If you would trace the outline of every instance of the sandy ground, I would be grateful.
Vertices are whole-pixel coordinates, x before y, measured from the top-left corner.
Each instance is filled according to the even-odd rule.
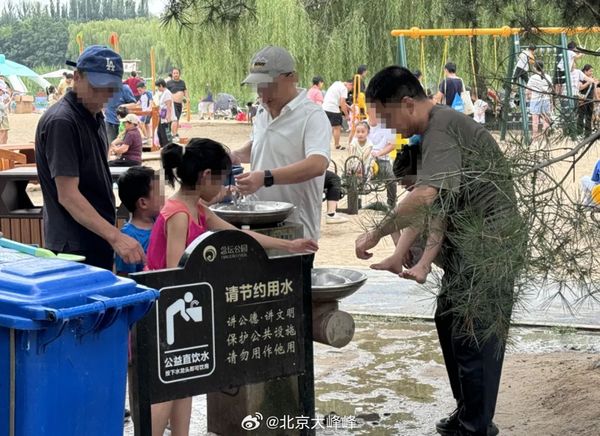
[[[501,434],[526,436],[545,435],[600,435],[600,405],[600,372],[597,354],[574,351],[536,354],[518,353],[507,356],[496,420],[503,430]],[[352,216],[347,224],[326,225],[323,220],[320,248],[316,258],[317,265],[367,266],[367,262],[358,260],[354,255],[354,239],[373,221],[372,213],[361,211],[358,216]],[[188,124],[184,122],[180,136],[200,136],[215,139],[234,149],[242,145],[247,139],[250,132],[250,126],[233,122],[194,122]],[[33,140],[39,114],[11,115],[10,124],[9,143],[21,143]],[[599,156],[600,145],[596,145],[576,166],[576,180],[591,172]],[[392,252],[393,246],[388,242],[380,245],[375,254],[375,260],[381,259]],[[343,158],[341,152],[335,151],[332,157],[340,163]],[[573,190],[578,185],[570,178],[566,182]],[[438,368],[438,377],[445,378],[443,371]],[[158,161],[148,161],[153,166],[158,166]],[[446,410],[439,410],[442,417]],[[341,207],[346,206],[342,200]]]
[[[502,430],[500,435],[555,436],[592,436],[600,434],[600,364],[600,355],[582,352],[556,352],[547,354],[528,354],[522,353],[509,355],[506,360],[495,420]]]

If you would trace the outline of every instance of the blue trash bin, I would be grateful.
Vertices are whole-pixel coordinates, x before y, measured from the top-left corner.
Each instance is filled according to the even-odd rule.
[[[20,255],[8,256],[8,261],[2,263],[7,250],[0,251],[0,435],[33,436],[122,436],[126,385],[129,327],[147,312],[159,295],[157,291],[138,285],[131,279],[117,277],[109,271],[73,262],[53,259],[43,259]]]

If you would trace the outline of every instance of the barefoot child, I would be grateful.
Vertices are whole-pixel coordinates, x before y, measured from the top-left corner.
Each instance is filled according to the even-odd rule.
[[[429,222],[428,235],[422,255],[414,266],[405,270],[402,266],[410,262],[411,247],[426,230],[426,225],[425,221],[419,224],[405,228],[401,233],[393,254],[379,263],[371,265],[371,269],[382,270],[387,270],[397,274],[403,278],[413,280],[420,284],[425,283],[427,276],[431,270],[431,265],[436,258],[440,250],[444,232],[444,223],[442,219],[438,217],[430,217]]]
[[[434,216],[429,217],[424,213],[421,222],[402,230],[398,239],[394,253],[379,263],[371,265],[371,268],[378,270],[387,270],[397,274],[402,278],[414,280],[422,284],[431,270],[431,265],[439,253],[445,229],[445,223],[440,217]],[[408,190],[411,190],[415,179],[412,175],[416,173],[418,163],[420,159],[420,137],[413,137],[407,147],[415,147],[414,151],[406,148],[403,153],[397,157],[394,167],[394,174]],[[414,244],[419,245],[419,239],[423,239],[424,230],[428,230],[428,236],[423,248],[420,257],[413,250],[421,253],[421,246],[416,250]],[[413,256],[419,259],[411,268],[403,270],[403,265],[410,264]],[[428,220],[429,228],[426,227]]]
[[[205,205],[221,193],[223,183],[231,168],[231,162],[228,152],[221,144],[209,139],[193,138],[185,148],[177,144],[167,144],[160,153],[166,179],[171,186],[175,187],[176,180],[180,188],[167,200],[158,217],[152,231],[147,256],[148,268],[152,270],[177,267],[185,249],[199,236],[209,230],[237,229],[221,219]],[[152,405],[152,436],[162,436],[169,420],[172,436],[188,436],[192,402],[192,397]],[[318,249],[317,242],[305,239],[287,240],[277,239],[249,231],[244,231],[256,239],[263,247],[280,249],[295,253],[313,252]]]

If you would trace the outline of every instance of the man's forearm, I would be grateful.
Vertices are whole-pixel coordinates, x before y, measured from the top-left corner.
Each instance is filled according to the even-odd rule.
[[[437,194],[437,188],[422,186],[417,187],[406,196],[398,205],[392,214],[384,219],[374,230],[380,238],[384,237],[423,220],[427,212],[427,208],[431,206]]]
[[[112,245],[112,243],[118,234],[119,230],[102,217],[98,213],[83,195],[79,193],[65,198],[59,198],[60,203],[75,220],[81,225],[102,238]]]
[[[240,149],[235,150],[231,153],[234,153],[237,158],[242,162],[240,163],[250,163],[251,155],[252,142],[248,141],[247,143],[243,145]]]

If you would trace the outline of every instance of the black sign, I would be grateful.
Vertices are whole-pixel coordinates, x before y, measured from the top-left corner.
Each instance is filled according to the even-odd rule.
[[[136,325],[134,355],[141,372],[135,377],[149,389],[149,399],[151,404],[263,381],[273,378],[302,373],[305,369],[305,330],[306,322],[304,310],[302,260],[300,256],[293,256],[269,259],[264,250],[253,238],[240,231],[222,231],[215,233],[209,233],[198,239],[187,249],[179,268],[131,275],[138,282],[160,290],[160,297],[152,311]]]

